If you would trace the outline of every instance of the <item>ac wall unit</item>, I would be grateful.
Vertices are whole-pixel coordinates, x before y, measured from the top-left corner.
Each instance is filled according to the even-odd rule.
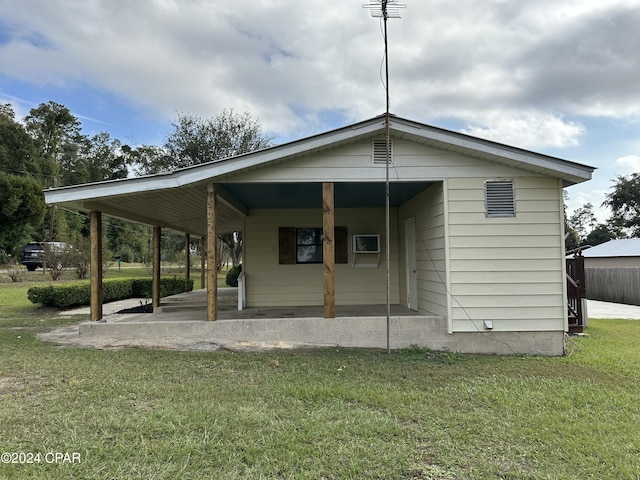
[[[377,234],[358,234],[352,236],[352,249],[353,253],[380,253],[380,236]]]

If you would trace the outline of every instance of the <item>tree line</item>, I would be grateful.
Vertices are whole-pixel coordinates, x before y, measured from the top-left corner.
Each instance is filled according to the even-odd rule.
[[[24,244],[33,241],[54,241],[65,242],[80,248],[87,248],[89,231],[87,215],[80,213],[45,205],[42,190],[49,188],[104,181],[157,173],[221,159],[270,146],[272,140],[263,134],[261,124],[247,113],[239,114],[231,110],[224,110],[214,117],[206,118],[188,114],[178,114],[162,146],[146,145],[131,146],[113,137],[106,131],[90,136],[83,134],[81,122],[66,106],[50,101],[34,108],[22,119],[17,119],[11,104],[0,105],[0,263],[10,258],[18,259]],[[108,255],[118,255],[123,261],[144,262],[150,258],[150,227],[108,217],[103,228],[105,238],[103,242]],[[228,251],[235,266],[240,261],[242,240],[241,233],[220,236],[222,247]],[[168,255],[176,254],[184,249],[183,236],[166,234],[162,238],[163,252]]]
[[[248,113],[239,114],[231,110],[223,110],[218,115],[208,118],[187,114],[179,114],[163,144],[130,146],[113,137],[106,131],[90,136],[83,134],[81,122],[68,108],[52,100],[33,108],[22,120],[17,118],[10,104],[0,105],[0,260],[19,257],[22,247],[30,241],[62,241],[78,247],[88,244],[88,219],[86,215],[45,205],[42,189],[110,180],[157,173],[199,164],[269,147],[272,140],[263,134],[261,124]],[[627,176],[620,176],[615,180],[603,203],[613,214],[603,224],[597,221],[592,204],[588,203],[565,216],[566,250],[588,245],[596,245],[612,239],[640,236],[640,174],[636,173]],[[146,226],[109,218],[104,227],[104,244],[108,254],[119,255],[123,261],[144,262],[150,257],[150,228]],[[242,249],[241,232],[220,236],[220,244],[231,256],[234,266],[240,261]],[[162,240],[163,252],[169,255],[185,249],[182,236],[165,234]]]

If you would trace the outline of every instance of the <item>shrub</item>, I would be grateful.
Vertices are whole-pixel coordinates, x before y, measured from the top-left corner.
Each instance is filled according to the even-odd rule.
[[[30,301],[47,307],[68,308],[90,304],[90,282],[77,282],[77,283],[58,285],[51,285],[43,287],[33,287],[28,290],[27,295]],[[152,289],[152,279],[115,279],[103,281],[103,303],[129,298],[150,297]],[[183,278],[161,278],[160,287],[161,298],[162,297],[193,290],[193,280],[187,281]]]
[[[237,287],[238,285],[238,278],[240,274],[242,271],[242,266],[240,263],[240,265],[232,267],[227,274],[225,280],[227,285],[231,287]]]

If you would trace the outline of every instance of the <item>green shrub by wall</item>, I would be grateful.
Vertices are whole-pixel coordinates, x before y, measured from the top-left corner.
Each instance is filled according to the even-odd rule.
[[[68,308],[90,304],[90,282],[78,282],[73,284],[53,285],[42,287],[32,287],[28,290],[27,295],[30,301],[47,307]],[[142,278],[144,279],[120,279],[104,280],[103,285],[103,303],[130,298],[150,298],[152,290],[152,279]],[[193,280],[189,280],[179,277],[161,277],[160,282],[160,295],[163,297],[193,290]]]
[[[240,265],[232,267],[227,274],[225,280],[227,285],[233,287],[238,287],[238,278],[240,274],[242,271],[242,266],[240,263]]]

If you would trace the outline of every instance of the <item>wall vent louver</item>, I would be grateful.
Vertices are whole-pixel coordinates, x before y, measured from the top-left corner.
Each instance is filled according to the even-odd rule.
[[[373,165],[385,165],[387,157],[387,146],[386,139],[373,139]],[[390,154],[389,158],[391,164],[393,160],[393,143],[391,139],[389,147],[390,147]]]
[[[489,181],[485,182],[485,195],[486,217],[512,217],[516,216],[515,203],[514,184],[512,180],[500,180],[498,181]]]

